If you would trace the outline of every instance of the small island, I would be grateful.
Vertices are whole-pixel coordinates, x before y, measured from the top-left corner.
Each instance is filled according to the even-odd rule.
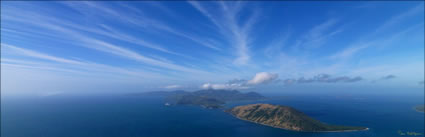
[[[180,97],[177,99],[175,104],[184,105],[197,105],[201,106],[205,108],[211,108],[209,109],[216,108],[221,108],[221,107],[225,102],[222,101],[217,99],[203,96],[199,96],[188,94],[190,95],[184,95]]]
[[[176,91],[160,91],[150,92],[144,93],[144,95],[157,96],[164,96],[166,101],[169,107],[171,104],[178,105],[192,105],[201,106],[205,108],[221,108],[226,102],[243,101],[250,101],[261,100],[265,99],[265,97],[255,92],[249,92],[243,93],[239,91],[235,90],[222,90],[208,89],[204,89],[206,90],[201,90],[190,92],[180,90]]]
[[[355,131],[368,130],[368,128],[364,127],[347,126],[331,125],[326,124],[312,118],[303,113],[296,110],[290,107],[277,105],[263,104],[253,104],[249,105],[239,106],[233,108],[225,111],[240,119],[260,124],[283,129],[295,131],[312,132],[332,132]]]
[[[423,105],[419,105],[415,107],[415,110],[419,112],[424,112],[424,108],[425,106]]]

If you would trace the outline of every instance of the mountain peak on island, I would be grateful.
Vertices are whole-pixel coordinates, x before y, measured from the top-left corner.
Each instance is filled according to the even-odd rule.
[[[285,106],[266,104],[249,104],[251,105],[239,106],[235,107],[225,111],[240,119],[265,125],[284,129],[297,131],[316,132],[349,131],[368,130],[364,127],[341,126],[331,125],[325,124],[308,116],[305,114],[293,108]]]

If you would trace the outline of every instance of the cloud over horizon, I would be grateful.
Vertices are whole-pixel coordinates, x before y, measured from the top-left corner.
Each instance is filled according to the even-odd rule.
[[[180,85],[169,85],[162,88],[169,89],[178,89],[184,87]]]
[[[352,83],[364,80],[362,77],[358,76],[354,77],[342,76],[334,77],[328,74],[319,74],[311,78],[307,78],[301,77],[297,79],[286,79],[282,80],[284,84],[288,85],[292,84],[296,84],[315,83]]]
[[[265,72],[259,72],[261,73],[257,73],[251,80],[247,81],[247,84],[250,85],[255,85],[268,83],[272,81],[277,79],[278,78],[278,74]]]
[[[271,82],[277,80],[278,76],[278,74],[266,72],[258,72],[260,73],[256,73],[254,77],[251,79],[250,80],[238,79],[231,80],[224,84],[216,84],[206,83],[201,86],[201,88],[206,89],[247,89],[252,87],[253,86],[270,83]]]
[[[388,80],[396,78],[396,76],[394,75],[388,75],[383,77],[382,76],[381,80]]]

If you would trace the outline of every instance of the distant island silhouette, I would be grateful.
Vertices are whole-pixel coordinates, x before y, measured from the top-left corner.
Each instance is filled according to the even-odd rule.
[[[227,102],[236,101],[252,101],[265,99],[267,98],[255,92],[253,92],[243,93],[236,90],[222,90],[206,89],[204,90],[200,90],[191,92],[179,90],[177,91],[160,91],[148,92],[144,94],[147,95],[154,95],[165,96],[167,101],[167,103],[169,103],[177,105],[196,105],[201,106],[207,108],[221,108],[223,104]]]
[[[419,112],[424,112],[424,108],[425,106],[423,105],[419,105],[415,107],[415,110]]]

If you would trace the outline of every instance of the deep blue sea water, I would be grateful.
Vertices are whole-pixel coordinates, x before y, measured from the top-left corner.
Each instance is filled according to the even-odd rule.
[[[164,101],[161,97],[123,96],[58,96],[27,98],[3,98],[1,106],[1,137],[145,137],[166,137],[170,136],[189,137],[305,137],[399,137],[398,131],[424,133],[424,113],[416,112],[413,107],[424,102],[422,97],[412,99],[398,96],[302,96],[298,95],[279,97],[273,97],[269,100],[253,102],[235,102],[227,104],[226,107],[261,102],[291,106],[317,119],[330,124],[361,126],[369,127],[370,131],[327,133],[312,133],[288,131],[252,123],[235,118],[219,109],[206,109],[195,106],[164,106]]]

